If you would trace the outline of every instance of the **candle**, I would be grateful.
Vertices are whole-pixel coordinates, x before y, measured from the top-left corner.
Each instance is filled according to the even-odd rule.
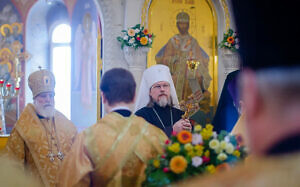
[[[15,66],[16,72],[15,76],[16,78],[20,75],[18,75],[19,71],[19,61],[18,57],[15,58],[16,64],[15,63],[16,68]]]

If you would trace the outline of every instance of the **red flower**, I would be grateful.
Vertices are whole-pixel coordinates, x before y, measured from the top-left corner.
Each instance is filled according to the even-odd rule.
[[[150,38],[153,36],[150,34],[147,36]]]
[[[211,161],[210,160],[210,158],[205,156],[202,157],[204,163]]]
[[[165,155],[161,155],[161,158],[165,159],[167,157]]]
[[[140,39],[140,37],[135,38],[139,41]]]
[[[148,34],[148,30],[146,29],[145,28],[143,32],[146,36]]]
[[[172,136],[176,136],[178,134],[174,131],[172,131]]]
[[[168,138],[165,142],[165,144],[169,144],[170,142],[170,140]]]
[[[168,171],[169,173],[169,168],[165,167],[164,169],[163,167],[163,172],[167,173]]]

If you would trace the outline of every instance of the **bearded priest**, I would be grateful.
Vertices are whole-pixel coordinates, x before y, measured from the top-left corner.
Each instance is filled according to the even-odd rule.
[[[152,66],[144,71],[139,92],[137,99],[136,106],[136,115],[144,118],[145,120],[163,130],[168,137],[170,137],[173,131],[177,133],[183,130],[191,131],[192,126],[188,119],[181,119],[184,112],[180,110],[175,88],[172,79],[169,68],[166,66],[161,64]]]
[[[42,186],[57,186],[57,173],[62,161],[64,157],[69,151],[77,133],[76,126],[61,113],[54,108],[54,97],[55,79],[53,73],[47,70],[38,70],[30,75],[28,79],[28,83],[33,95],[34,104],[27,104],[11,133],[6,146],[5,150],[10,157],[16,160],[24,170],[27,173],[36,177],[40,180]]]

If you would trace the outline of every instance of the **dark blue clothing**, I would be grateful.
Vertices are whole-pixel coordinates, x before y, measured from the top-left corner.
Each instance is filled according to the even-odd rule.
[[[277,155],[289,153],[299,152],[300,150],[300,134],[298,134],[291,136],[287,137],[284,139],[274,144],[267,152],[268,155]]]
[[[216,113],[212,122],[215,131],[219,132],[218,133],[222,130],[226,130],[227,132],[231,132],[239,117],[238,108],[239,106],[238,85],[239,70],[238,70],[228,74],[225,81],[221,94],[219,102],[217,108]]]
[[[171,108],[173,120],[173,124],[171,124],[171,117],[170,110],[170,106],[162,107],[161,107],[156,104],[154,104],[153,108],[155,109],[163,123],[165,127],[166,128],[164,128],[159,119],[153,110],[152,107],[144,107],[139,110],[135,113],[136,115],[144,118],[145,120],[159,128],[163,130],[168,137],[170,137],[172,133],[173,129],[173,125],[183,117],[181,117],[184,113],[184,112],[176,108],[172,107]]]
[[[119,109],[112,112],[117,112],[118,113],[124,117],[129,117],[131,115],[131,111],[124,109]]]

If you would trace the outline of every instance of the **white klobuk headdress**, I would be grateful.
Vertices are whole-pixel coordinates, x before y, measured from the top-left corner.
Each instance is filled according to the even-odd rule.
[[[179,104],[174,84],[168,67],[164,65],[159,64],[157,65],[152,66],[144,71],[140,85],[139,92],[137,95],[137,98],[135,107],[135,111],[136,111],[144,107],[149,103],[150,99],[149,93],[152,86],[154,84],[161,81],[165,81],[169,83],[170,85],[170,93],[174,107],[178,108],[179,110]]]

